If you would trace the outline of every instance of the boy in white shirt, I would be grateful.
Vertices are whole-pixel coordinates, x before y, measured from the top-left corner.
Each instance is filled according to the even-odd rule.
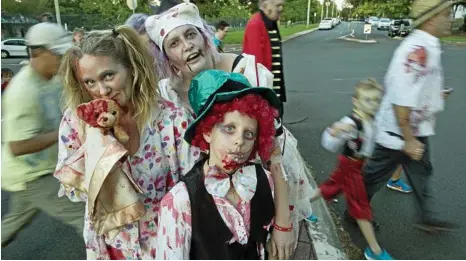
[[[343,151],[338,158],[338,165],[328,180],[321,184],[311,199],[311,202],[321,196],[326,200],[330,200],[342,192],[344,193],[347,203],[349,215],[356,220],[359,227],[369,246],[366,249],[364,253],[367,259],[374,260],[391,260],[392,258],[385,250],[380,247],[375,236],[372,220],[372,213],[366,190],[362,173],[362,169],[366,159],[371,156],[374,145],[374,116],[378,110],[383,93],[383,88],[374,80],[371,79],[358,82],[353,99],[354,108],[350,115],[344,117],[325,130],[322,137],[322,145],[329,151],[335,152],[343,147]]]
[[[401,44],[395,52],[385,78],[385,93],[377,119],[377,126],[376,145],[374,153],[367,163],[364,169],[364,175],[369,201],[401,163],[411,184],[415,195],[422,212],[422,217],[416,227],[431,232],[454,228],[453,224],[439,220],[432,201],[433,197],[430,181],[432,174],[432,169],[428,139],[435,134],[434,128],[437,113],[444,109],[443,91],[444,81],[441,59],[441,49],[439,37],[446,35],[450,31],[452,19],[451,8],[456,1],[428,0],[416,0],[412,5],[413,26],[416,28]]]

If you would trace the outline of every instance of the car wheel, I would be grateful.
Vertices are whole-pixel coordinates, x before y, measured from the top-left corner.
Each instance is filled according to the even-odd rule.
[[[9,51],[3,50],[1,50],[1,58],[8,58],[10,56],[8,52]]]

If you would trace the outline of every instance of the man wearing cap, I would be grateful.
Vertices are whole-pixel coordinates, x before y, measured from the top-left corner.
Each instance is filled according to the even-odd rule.
[[[60,99],[62,92],[61,82],[55,76],[59,68],[61,56],[72,46],[72,37],[60,25],[52,23],[40,23],[30,28],[26,36],[30,57],[30,63],[21,69],[19,73],[10,82],[11,86],[5,92],[2,98],[3,111],[2,182],[2,189],[10,192],[10,211],[2,219],[2,247],[6,246],[25,225],[30,222],[34,215],[40,210],[73,226],[81,236],[84,222],[84,203],[72,203],[66,198],[57,196],[59,186],[52,174],[56,167],[58,152],[57,146],[58,136],[58,129],[62,115],[60,107]],[[74,137],[62,137],[62,139],[69,139]]]
[[[385,78],[386,93],[383,99],[377,118],[377,144],[373,155],[368,161],[364,170],[365,181],[369,199],[385,184],[400,163],[413,188],[414,193],[421,210],[421,218],[415,227],[431,232],[453,228],[453,225],[438,219],[437,211],[434,207],[431,187],[432,165],[430,159],[429,137],[435,134],[435,128],[436,115],[444,109],[443,87],[444,81],[441,59],[442,52],[439,38],[450,33],[452,18],[451,10],[455,1],[433,0],[415,0],[412,6],[413,25],[416,29],[403,41],[395,52]]]
[[[281,13],[283,10],[284,0],[259,0],[259,5],[260,11],[253,15],[247,25],[245,31],[243,43],[243,53],[254,55],[256,58],[256,62],[263,65],[274,74],[273,84],[273,88],[279,98],[282,102],[286,102],[286,94],[283,68],[282,47],[281,38],[278,26]]]

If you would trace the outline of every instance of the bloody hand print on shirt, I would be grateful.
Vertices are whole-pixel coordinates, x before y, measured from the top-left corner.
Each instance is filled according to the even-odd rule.
[[[427,69],[426,71],[427,63],[427,54],[426,49],[422,46],[416,46],[414,50],[408,54],[405,64],[404,62],[405,67],[405,71],[407,74],[414,73],[415,73],[415,79],[414,84],[418,81],[420,77],[427,75]]]

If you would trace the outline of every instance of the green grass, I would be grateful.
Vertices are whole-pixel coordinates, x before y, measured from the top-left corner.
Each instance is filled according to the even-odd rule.
[[[311,24],[308,28],[305,24],[299,24],[301,25],[296,25],[287,27],[283,26],[280,27],[280,32],[283,39],[287,38],[286,37],[299,32],[312,29],[317,27],[319,25],[315,24]],[[231,44],[242,44],[244,34],[244,30],[236,30],[238,31],[233,31],[229,32],[224,41],[224,45]]]
[[[453,36],[443,37],[441,40],[444,42],[461,42],[466,43],[466,35],[455,35],[457,36]]]

